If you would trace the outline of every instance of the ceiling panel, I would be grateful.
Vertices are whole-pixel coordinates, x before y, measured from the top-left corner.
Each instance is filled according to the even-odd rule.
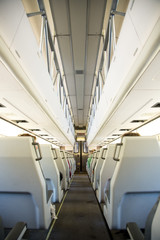
[[[68,90],[69,95],[74,95],[76,94],[75,89],[75,83],[74,79],[73,64],[72,54],[71,45],[71,40],[69,36],[59,36],[58,39],[60,50],[62,58],[63,66],[64,66],[64,70],[66,78],[66,82]]]
[[[83,106],[84,102],[83,104],[84,96],[84,76],[83,74],[81,75],[76,75],[76,91],[77,101],[77,105],[78,109],[83,109]]]
[[[68,20],[69,22],[68,13],[68,8],[67,1],[65,0],[49,0],[51,8],[51,10],[53,17],[54,22],[56,30],[56,34],[60,35],[63,34],[70,34]]]
[[[89,107],[90,100],[90,96],[85,96],[84,101],[84,108],[85,114],[89,113],[87,112]]]
[[[68,92],[69,96],[75,96],[76,95],[75,84],[74,75],[72,74],[66,74],[66,85],[67,83]]]
[[[73,73],[73,65],[72,61],[71,46],[71,42],[70,37],[66,36],[62,36],[58,37],[58,39],[60,50],[62,56],[62,60],[64,68],[65,74],[69,74]]]
[[[78,115],[77,111],[77,107],[73,107],[73,113],[76,117],[77,113]]]
[[[71,0],[70,3],[70,9],[71,27],[72,38],[73,50],[74,62],[75,70],[82,70],[84,69],[85,53],[85,49],[86,31],[86,17],[87,5],[87,1],[85,0],[80,0],[82,1],[76,0]]]
[[[78,121],[79,125],[83,125],[84,124],[83,119],[83,110],[78,110]]]
[[[86,126],[87,124],[87,122],[88,116],[84,115],[84,121],[83,119],[84,123],[83,125]]]
[[[90,96],[84,96],[84,114],[87,115],[88,113],[90,101]]]
[[[77,105],[78,109],[83,109],[83,104],[84,100],[83,102],[83,96],[78,96],[77,99]]]
[[[90,36],[88,37],[87,52],[87,64],[86,73],[92,73],[94,72],[97,58],[97,54],[98,50],[99,42],[100,37],[98,36]]]
[[[85,90],[85,95],[89,96],[90,94],[91,96],[92,90],[92,86],[93,82],[94,74],[86,74],[85,77],[85,87],[84,92]]]
[[[77,107],[77,103],[76,96],[69,96],[72,106],[72,108],[76,108]]]
[[[106,0],[99,0],[101,1],[94,0],[90,0],[89,3],[89,28],[88,26],[89,30],[89,34],[101,34],[101,29],[103,21],[104,12],[105,10]]]
[[[74,123],[77,127],[78,125],[78,116],[76,114],[74,117]]]
[[[84,124],[84,120],[86,120],[88,113],[92,90],[95,72],[95,68],[97,60],[97,55],[99,48],[100,38],[102,30],[103,20],[105,10],[106,0],[99,0],[101,1],[93,0],[80,0],[71,0],[67,1],[63,0],[50,0],[51,7],[54,14],[53,19],[55,20],[56,30],[58,35],[58,40],[63,63],[67,86],[70,99],[73,110],[74,118],[78,117],[78,119],[74,121],[80,124]],[[77,109],[82,109],[86,112],[77,116]],[[77,71],[81,71],[81,74],[77,74]],[[74,97],[72,98],[71,96],[76,96],[76,102]]]

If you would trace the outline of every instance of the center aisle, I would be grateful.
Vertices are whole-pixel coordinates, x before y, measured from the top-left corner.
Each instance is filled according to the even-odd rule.
[[[69,190],[58,217],[51,234],[48,240],[84,240],[95,239],[99,240],[102,239],[109,240],[110,238],[109,234],[108,234],[106,225],[99,207],[94,193],[88,178],[87,174],[76,174],[72,182]]]

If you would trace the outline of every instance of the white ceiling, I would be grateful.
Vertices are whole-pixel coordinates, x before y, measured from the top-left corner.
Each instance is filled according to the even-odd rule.
[[[93,0],[80,0],[50,0],[50,6],[51,10],[56,33],[55,35],[58,41],[59,46],[66,79],[67,86],[72,108],[74,120],[76,126],[85,126],[87,122],[87,118],[88,116],[90,99],[91,99],[94,76],[97,58],[102,30],[103,23],[106,4],[106,0],[99,0],[101,1]]]

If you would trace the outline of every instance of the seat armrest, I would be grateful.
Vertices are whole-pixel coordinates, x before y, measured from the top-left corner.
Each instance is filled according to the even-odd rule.
[[[27,227],[26,223],[22,222],[16,222],[18,223],[14,226],[5,239],[6,240],[18,240],[22,239],[23,236],[27,229]]]
[[[134,222],[130,222],[126,224],[127,231],[129,235],[132,240],[144,240],[144,236],[143,234],[136,223]]]

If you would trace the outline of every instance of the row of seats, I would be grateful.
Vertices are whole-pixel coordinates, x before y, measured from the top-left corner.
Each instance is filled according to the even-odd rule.
[[[145,228],[146,219],[150,211],[157,200],[160,194],[160,142],[156,136],[144,137],[123,137],[121,144],[110,144],[107,150],[101,149],[99,158],[97,160],[95,152],[90,163],[90,169],[87,163],[87,171],[99,202],[104,204],[103,207],[103,213],[110,229],[126,229],[126,224],[129,222],[136,222],[140,228]],[[157,219],[155,219],[153,229],[160,235]],[[160,206],[156,209],[160,212]],[[93,172],[93,162],[95,166]],[[91,174],[95,175],[91,178]],[[155,240],[159,238],[151,238]],[[105,150],[105,156],[103,154]]]
[[[51,213],[51,207],[53,203],[61,201],[65,190],[68,189],[70,180],[74,173],[73,168],[75,171],[75,161],[73,157],[70,161],[70,167],[66,158],[62,159],[60,150],[58,148],[52,149],[51,144],[46,144],[40,145],[34,141],[33,137],[1,137],[0,140],[0,208],[0,214],[3,220],[4,227],[9,228],[13,227],[19,220],[27,223],[28,228],[35,229],[45,228],[46,230],[49,226],[52,218]],[[71,167],[73,174],[70,176],[66,175]]]

